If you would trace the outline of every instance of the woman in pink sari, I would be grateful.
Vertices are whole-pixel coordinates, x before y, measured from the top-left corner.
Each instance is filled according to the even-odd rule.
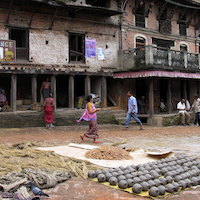
[[[45,119],[44,119],[46,123],[46,128],[52,129],[50,128],[52,128],[53,118],[53,114],[55,107],[55,105],[53,97],[53,93],[50,92],[49,95],[49,97],[45,99],[44,105]]]
[[[101,110],[99,108],[95,109],[95,107],[93,103],[93,99],[91,95],[88,95],[86,99],[88,102],[86,106],[86,109],[82,116],[79,120],[77,120],[78,123],[84,120],[89,122],[89,129],[85,134],[81,135],[80,136],[83,142],[84,137],[85,135],[85,137],[93,139],[93,143],[99,143],[95,140],[99,138],[99,131],[97,121],[97,116],[96,112]]]

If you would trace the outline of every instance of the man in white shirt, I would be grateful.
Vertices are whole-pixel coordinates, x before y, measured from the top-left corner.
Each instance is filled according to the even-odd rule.
[[[194,97],[194,101],[192,106],[190,110],[193,110],[193,108],[196,116],[195,117],[194,125],[198,125],[196,124],[198,123],[200,127],[200,120],[199,116],[200,112],[200,98],[198,98],[198,94],[195,94]]]
[[[179,114],[181,118],[181,122],[184,127],[185,123],[185,118],[186,120],[186,124],[189,125],[190,121],[190,116],[187,111],[187,109],[185,103],[185,99],[182,99],[177,105],[177,109],[179,110]]]

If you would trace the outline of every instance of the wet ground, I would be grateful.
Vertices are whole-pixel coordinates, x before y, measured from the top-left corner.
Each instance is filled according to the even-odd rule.
[[[100,133],[99,144],[94,145],[104,145],[121,141],[127,138],[127,143],[122,145],[122,147],[133,148],[142,148],[150,150],[162,150],[160,151],[170,150],[174,151],[176,157],[177,156],[183,153],[189,156],[196,156],[200,161],[200,127],[190,126],[181,126],[159,127],[151,127],[145,126],[143,131],[140,131],[138,126],[130,126],[128,131],[124,131],[124,126],[114,125],[99,125]],[[6,144],[30,141],[38,143],[42,146],[49,146],[66,145],[71,142],[76,143],[92,144],[92,140],[86,138],[83,142],[80,139],[80,135],[86,131],[88,127],[79,125],[71,127],[55,127],[51,130],[43,128],[32,128],[10,129],[0,129],[0,143]],[[116,190],[94,182],[90,180],[86,180],[79,178],[72,178],[72,179],[64,183],[58,185],[54,188],[46,191],[50,196],[52,200],[81,199],[85,200],[90,199],[146,199],[122,191]],[[200,188],[185,190],[176,194],[164,198],[176,200],[180,199],[193,200],[200,199]]]

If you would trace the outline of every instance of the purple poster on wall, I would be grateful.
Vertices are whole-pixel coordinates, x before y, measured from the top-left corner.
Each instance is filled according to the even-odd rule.
[[[88,57],[96,57],[96,39],[91,39],[85,38],[85,56]]]

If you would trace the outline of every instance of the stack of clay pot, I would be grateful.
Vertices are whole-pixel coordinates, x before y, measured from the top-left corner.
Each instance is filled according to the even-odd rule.
[[[184,154],[177,157],[167,158],[152,162],[149,162],[145,164],[140,164],[136,166],[134,165],[126,166],[128,167],[121,166],[117,168],[104,169],[102,170],[91,171],[87,174],[89,178],[97,178],[99,182],[109,182],[113,186],[118,185],[119,188],[124,189],[132,187],[133,193],[139,194],[143,191],[148,191],[150,196],[156,197],[160,195],[165,195],[166,192],[169,193],[177,192],[180,189],[190,188],[188,187],[200,185],[200,161],[196,161],[197,158],[192,156],[187,158]]]

